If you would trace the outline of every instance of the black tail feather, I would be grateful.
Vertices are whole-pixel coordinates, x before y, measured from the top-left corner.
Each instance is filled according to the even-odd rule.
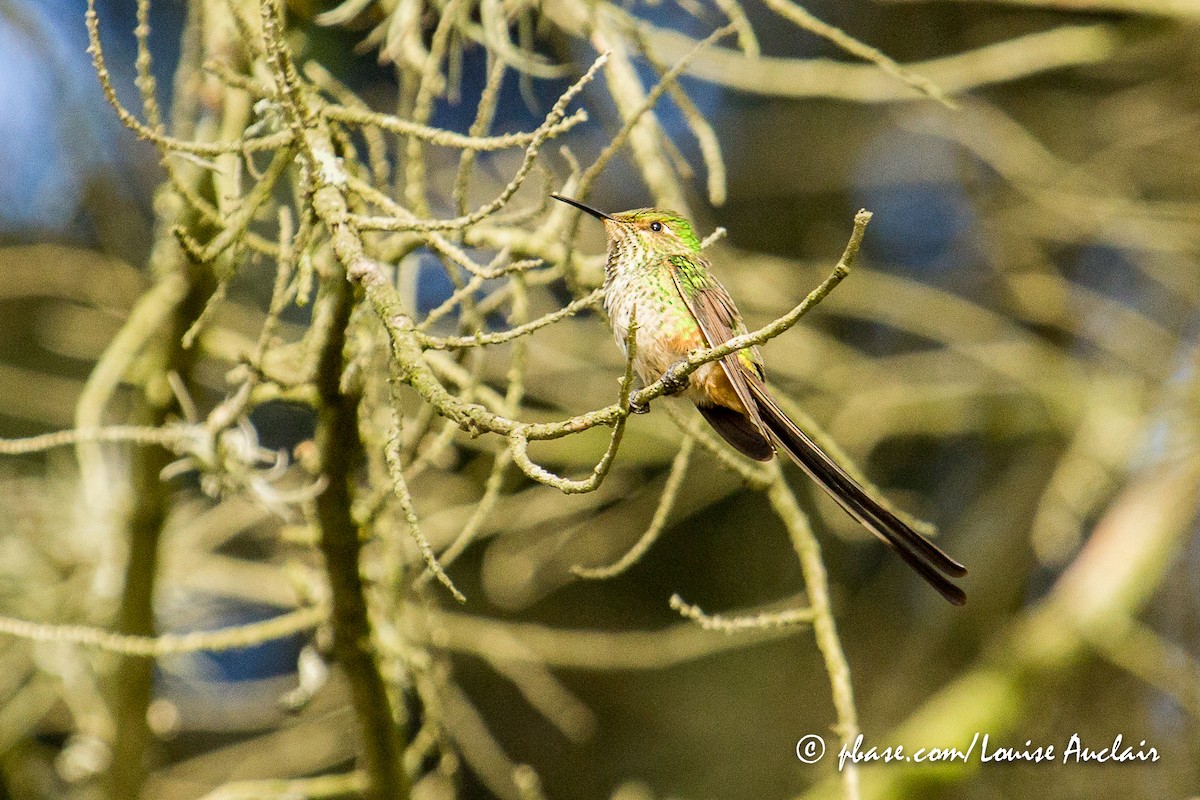
[[[744,455],[759,461],[770,461],[774,456],[775,451],[771,441],[764,432],[759,429],[751,419],[744,414],[722,406],[696,406],[706,420],[727,442]]]
[[[752,384],[751,388],[762,419],[772,436],[794,461],[854,518],[894,549],[903,560],[951,603],[962,606],[966,600],[965,592],[946,577],[960,577],[966,574],[966,568],[918,533],[872,497],[816,444],[779,408],[764,386]]]

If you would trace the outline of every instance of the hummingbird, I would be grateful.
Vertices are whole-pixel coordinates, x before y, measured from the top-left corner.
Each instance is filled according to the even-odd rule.
[[[730,295],[714,275],[691,223],[677,213],[653,207],[608,214],[565,196],[551,194],[553,198],[577,208],[603,222],[608,237],[604,285],[604,305],[619,348],[628,357],[629,328],[636,313],[633,369],[647,385],[660,379],[667,370],[695,350],[717,346],[748,331]],[[950,579],[965,576],[967,569],[899,518],[862,487],[782,410],[766,387],[762,356],[753,346],[700,366],[676,392],[691,400],[709,425],[739,452],[756,461],[770,461],[781,449],[852,517],[888,545],[928,583],[954,605],[965,604],[965,592]]]

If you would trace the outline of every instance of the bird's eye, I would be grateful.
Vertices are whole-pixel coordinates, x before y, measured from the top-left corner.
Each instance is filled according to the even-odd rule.
[[[663,224],[657,221],[655,221],[650,223],[650,230],[654,232],[661,232],[663,229]]]

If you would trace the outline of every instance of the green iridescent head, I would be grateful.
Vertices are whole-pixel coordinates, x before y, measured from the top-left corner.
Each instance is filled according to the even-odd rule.
[[[572,199],[556,195],[550,195],[556,199],[580,209],[604,222],[607,233],[612,240],[635,239],[641,249],[674,253],[700,252],[700,242],[691,224],[687,219],[672,211],[653,208],[636,209],[609,215]]]
[[[700,242],[688,220],[672,211],[653,208],[642,208],[611,215],[610,220],[618,224],[632,228],[648,247],[673,252],[685,251],[700,252]]]

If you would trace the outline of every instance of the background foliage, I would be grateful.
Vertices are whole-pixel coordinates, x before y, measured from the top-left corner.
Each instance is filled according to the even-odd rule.
[[[1195,4],[1124,0],[710,4],[371,0],[97,2],[85,22],[77,3],[0,0],[0,272],[0,508],[0,797],[792,797],[1189,796],[1199,785],[1196,557],[1200,164],[1194,157],[1200,105]],[[629,417],[623,363],[596,303],[604,243],[597,225],[545,200],[553,190],[614,210],[656,203],[690,214],[751,327],[764,327],[766,364],[778,390],[898,506],[937,526],[942,544],[971,567],[966,609],[950,608],[791,469],[753,469],[707,435],[686,406],[654,398],[652,414]],[[832,754],[861,730],[867,743],[966,747],[977,731],[1006,746],[1144,741],[1161,755],[1156,764],[880,766],[836,772]],[[828,279],[845,247],[851,273],[793,328],[807,294]],[[812,767],[795,759],[796,740],[822,733],[831,753]],[[860,246],[847,247],[858,207],[874,213]]]

